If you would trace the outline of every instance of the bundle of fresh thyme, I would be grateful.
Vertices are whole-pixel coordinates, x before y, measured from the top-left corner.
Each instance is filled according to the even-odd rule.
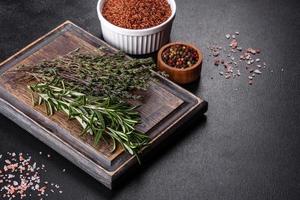
[[[146,90],[149,85],[149,80],[154,80],[152,69],[156,68],[152,59],[126,59],[124,53],[120,52],[116,54],[106,53],[100,55],[96,52],[92,53],[83,53],[76,49],[65,56],[49,61],[44,61],[39,64],[31,66],[23,66],[20,70],[25,71],[27,75],[33,77],[39,81],[46,82],[52,81],[54,78],[58,78],[64,81],[67,88],[71,88],[79,92],[82,92],[90,95],[116,98],[120,100],[129,99],[137,99],[141,97],[130,93],[134,90]]]
[[[82,53],[78,49],[64,56],[50,61],[44,61],[37,65],[23,66],[17,70],[18,74],[22,74],[23,78],[33,80],[35,82],[27,87],[32,91],[33,104],[44,104],[47,110],[47,115],[52,115],[57,111],[62,111],[71,119],[75,119],[79,122],[83,129],[83,136],[87,133],[94,137],[94,144],[97,145],[104,136],[112,138],[113,144],[112,151],[116,148],[117,142],[121,145],[131,154],[136,156],[143,147],[147,145],[149,141],[149,137],[143,133],[138,132],[135,127],[140,121],[140,116],[135,107],[126,103],[126,99],[137,99],[142,97],[132,94],[132,90],[146,90],[149,85],[149,81],[154,80],[154,75],[152,71],[155,65],[151,59],[126,59],[124,54],[120,53],[116,54],[112,54],[107,52],[101,55],[97,53]]]

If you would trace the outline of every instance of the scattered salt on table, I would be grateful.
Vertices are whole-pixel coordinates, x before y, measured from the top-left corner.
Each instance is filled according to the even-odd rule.
[[[241,34],[237,31],[232,34],[229,33],[225,34],[226,39],[231,39],[229,43],[230,48],[226,50],[227,49],[222,47],[215,44],[212,47],[208,46],[208,49],[212,51],[210,55],[215,56],[214,65],[218,66],[223,65],[225,72],[219,71],[219,74],[226,79],[230,79],[230,77],[235,78],[241,76],[241,70],[240,72],[241,67],[245,67],[245,72],[250,74],[248,76],[248,82],[251,86],[253,82],[253,78],[257,73],[257,75],[262,74],[262,69],[266,69],[266,62],[261,62],[261,58],[257,57],[262,53],[260,49],[251,47],[243,49],[239,44],[237,36]],[[283,67],[280,71],[284,71]],[[254,63],[257,63],[257,65],[254,66]],[[219,51],[222,49],[224,51]],[[260,62],[263,64],[259,64]]]
[[[40,170],[46,166],[41,167],[35,162],[33,162],[31,156],[28,154],[19,153],[19,154],[7,152],[7,155],[2,166],[0,166],[0,181],[1,185],[0,192],[3,193],[1,196],[3,200],[23,199],[29,196],[29,197],[38,196],[36,197],[49,196],[45,193],[47,190],[47,180],[41,183],[41,179],[42,175]],[[49,189],[54,192],[58,192],[59,185],[55,183],[55,187],[49,186]],[[0,155],[0,158],[2,158],[2,155]],[[62,193],[60,189],[59,193]]]

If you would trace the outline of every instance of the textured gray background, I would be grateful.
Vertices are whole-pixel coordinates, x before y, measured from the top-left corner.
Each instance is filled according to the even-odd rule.
[[[179,131],[177,135],[155,155],[147,159],[142,167],[136,170],[127,177],[121,187],[111,192],[75,166],[10,121],[0,114],[0,154],[9,151],[30,153],[38,163],[44,163],[48,170],[45,178],[62,186],[64,193],[60,195],[51,195],[46,199],[86,199],[90,200],[111,199],[220,199],[232,200],[291,199],[296,200],[300,198],[300,75],[299,65],[300,9],[299,1],[243,0],[186,0],[177,0],[178,10],[172,33],[172,40],[180,40],[194,43],[204,51],[205,60],[200,82],[187,86],[190,91],[202,97],[209,102],[209,109],[205,117],[197,117],[186,129]],[[79,25],[97,36],[101,37],[101,32],[95,10],[96,0],[0,0],[0,60],[3,60],[34,40],[68,19]],[[213,42],[223,44],[225,32],[241,31],[240,39],[245,47],[251,46],[261,48],[263,52],[262,56],[270,68],[256,79],[253,86],[248,86],[246,74],[234,81],[221,79],[216,68],[208,60],[206,45]],[[38,155],[39,151],[52,154],[50,159]],[[66,168],[66,174],[61,172],[62,168]]]

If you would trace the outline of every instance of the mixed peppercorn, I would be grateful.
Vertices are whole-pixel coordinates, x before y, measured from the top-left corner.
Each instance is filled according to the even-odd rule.
[[[199,56],[196,50],[191,47],[185,45],[179,44],[175,44],[177,45],[171,45],[173,46],[167,48],[162,54],[162,60],[168,65],[175,68],[184,69],[192,66],[197,63],[198,59],[199,61]]]

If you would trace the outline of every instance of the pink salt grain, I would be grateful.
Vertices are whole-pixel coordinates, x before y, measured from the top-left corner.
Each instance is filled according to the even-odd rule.
[[[236,49],[238,47],[238,43],[236,39],[233,39],[230,44],[230,46],[232,49]]]

